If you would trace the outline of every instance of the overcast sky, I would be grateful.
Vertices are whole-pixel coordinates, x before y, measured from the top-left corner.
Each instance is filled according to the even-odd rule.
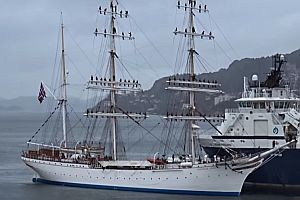
[[[93,32],[100,24],[101,18],[97,12],[99,5],[105,5],[105,0],[10,0],[2,3],[0,9],[0,59],[1,65],[0,86],[0,97],[9,99],[21,96],[33,96],[37,95],[40,81],[50,83],[52,70],[55,61],[61,10],[63,13],[64,23],[66,27],[66,43],[67,63],[70,76],[76,77],[69,82],[77,84],[86,82],[91,74],[95,74],[99,63],[97,57],[101,40],[94,37]],[[284,1],[276,0],[203,0],[199,2],[207,4],[210,11],[207,23],[216,37],[215,41],[210,44],[206,41],[200,44],[200,53],[210,63],[208,71],[215,71],[222,67],[226,69],[232,61],[248,57],[258,57],[267,56],[277,53],[289,53],[300,48],[300,0],[288,0]],[[145,89],[149,89],[157,78],[173,74],[174,55],[176,47],[176,40],[172,33],[183,15],[176,8],[177,0],[119,0],[121,8],[126,8],[132,17],[129,23],[133,30],[136,48],[144,56],[135,56],[134,62],[128,61],[129,65],[128,70],[143,84]],[[209,46],[208,48],[202,47],[201,44]],[[130,56],[133,52],[125,52]],[[82,89],[82,85],[78,85],[78,89]]]

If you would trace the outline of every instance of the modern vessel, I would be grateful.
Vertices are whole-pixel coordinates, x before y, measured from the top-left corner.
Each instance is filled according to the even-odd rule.
[[[261,166],[265,158],[270,154],[282,148],[287,144],[257,155],[231,158],[209,162],[200,160],[195,150],[196,139],[195,130],[199,127],[194,123],[197,119],[195,101],[195,91],[213,91],[213,89],[201,88],[197,87],[209,85],[214,88],[218,83],[199,82],[195,79],[195,75],[193,59],[196,52],[194,48],[194,38],[197,37],[213,39],[213,34],[197,33],[193,24],[194,15],[199,12],[208,13],[207,6],[197,5],[196,0],[190,0],[182,5],[178,1],[178,8],[187,11],[188,25],[184,31],[175,30],[175,34],[186,38],[189,46],[188,53],[188,72],[189,80],[180,80],[170,79],[168,90],[188,92],[189,100],[186,105],[187,116],[181,118],[186,121],[185,131],[187,148],[180,154],[176,151],[159,159],[158,154],[155,150],[151,157],[140,160],[135,160],[126,156],[126,149],[121,140],[120,120],[125,120],[133,122],[139,126],[142,126],[140,119],[147,119],[147,114],[130,112],[121,108],[118,101],[125,93],[134,92],[139,92],[141,88],[140,83],[136,80],[121,79],[122,74],[117,66],[119,59],[116,41],[133,40],[134,38],[132,33],[125,34],[117,29],[117,19],[126,19],[129,15],[128,11],[119,10],[117,0],[111,0],[108,8],[99,6],[99,13],[108,17],[108,27],[102,32],[96,29],[95,34],[109,40],[105,43],[108,48],[108,63],[106,72],[107,77],[98,74],[91,76],[86,89],[95,90],[96,95],[95,105],[88,108],[84,114],[87,119],[85,129],[81,129],[81,135],[87,135],[84,141],[75,140],[75,144],[71,142],[72,137],[68,134],[71,128],[67,122],[67,82],[64,58],[64,44],[62,39],[61,97],[55,110],[62,109],[61,139],[56,139],[40,142],[35,140],[38,130],[27,143],[29,148],[24,151],[21,158],[36,174],[32,181],[59,185],[106,189],[186,194],[217,195],[231,195],[236,196],[240,194],[244,181],[251,172]],[[169,150],[175,149],[175,145],[154,137]],[[181,116],[166,115],[165,119],[171,121]],[[152,134],[145,127],[147,133]],[[103,122],[103,127],[99,126]]]
[[[217,127],[219,131],[212,135],[201,135],[199,140],[206,153],[211,156],[215,155],[222,156],[229,153],[224,149],[229,148],[235,150],[230,153],[255,153],[262,150],[273,148],[286,142],[294,139],[298,139],[300,127],[299,99],[292,91],[287,83],[283,81],[282,74],[286,61],[283,55],[277,54],[272,57],[273,63],[273,68],[265,81],[259,81],[258,75],[253,75],[250,83],[246,77],[244,79],[244,90],[241,98],[235,100],[238,105],[238,109],[225,109],[225,118],[221,125]],[[278,155],[248,177],[245,182],[253,183],[259,185],[296,186],[300,186],[300,175],[297,170],[300,166],[298,158],[300,153],[299,147],[299,143],[290,145],[288,149]]]

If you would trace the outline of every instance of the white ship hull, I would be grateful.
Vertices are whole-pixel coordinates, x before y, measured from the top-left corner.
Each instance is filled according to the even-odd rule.
[[[241,171],[236,171],[224,166],[218,166],[214,163],[194,165],[192,168],[182,168],[148,169],[129,170],[119,169],[92,169],[86,164],[82,164],[66,163],[40,160],[22,157],[23,161],[36,172],[37,176],[33,181],[52,184],[90,188],[109,189],[167,193],[206,195],[219,195],[238,196],[240,193],[244,182],[247,177],[256,167],[245,169]]]

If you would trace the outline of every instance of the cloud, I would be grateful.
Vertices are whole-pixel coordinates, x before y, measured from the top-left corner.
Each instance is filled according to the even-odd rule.
[[[70,76],[75,77],[72,82],[77,83],[87,81],[88,77],[101,67],[98,57],[101,39],[93,37],[93,31],[104,21],[97,13],[98,6],[106,1],[93,0],[85,1],[75,0],[71,1],[67,0],[11,0],[2,4],[0,8],[0,58],[1,62],[0,91],[2,97],[10,98],[35,95],[40,81],[51,82],[51,74],[55,63],[59,62],[58,58],[55,62],[58,40],[58,34],[60,22],[60,12],[63,12],[66,29],[66,51]],[[299,48],[298,37],[300,33],[299,22],[300,17],[298,10],[300,2],[296,0],[283,1],[275,0],[255,0],[251,1],[229,0],[225,1],[215,0],[206,1],[202,0],[201,3],[207,3],[210,10],[210,17],[207,22],[216,37],[216,43],[198,42],[197,46],[201,55],[213,66],[209,70],[216,70],[222,67],[227,67],[233,60],[248,57],[257,57],[270,55],[277,52],[282,53],[289,52]],[[132,29],[136,39],[134,44],[138,49],[122,47],[120,54],[132,75],[137,78],[142,77],[141,81],[146,89],[150,87],[157,78],[173,73],[173,69],[177,47],[177,40],[172,33],[176,26],[180,26],[183,13],[176,8],[177,0],[168,0],[164,1],[156,0],[119,0],[120,7],[128,9],[133,19],[127,25],[117,24],[124,30]],[[214,24],[210,19],[216,22],[218,27]],[[147,74],[147,76],[141,76],[141,74]],[[221,27],[221,31],[217,28]]]

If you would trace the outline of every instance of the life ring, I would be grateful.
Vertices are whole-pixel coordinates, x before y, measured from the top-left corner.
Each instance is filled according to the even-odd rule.
[[[278,128],[276,126],[273,130],[274,135],[275,134],[278,134]]]

